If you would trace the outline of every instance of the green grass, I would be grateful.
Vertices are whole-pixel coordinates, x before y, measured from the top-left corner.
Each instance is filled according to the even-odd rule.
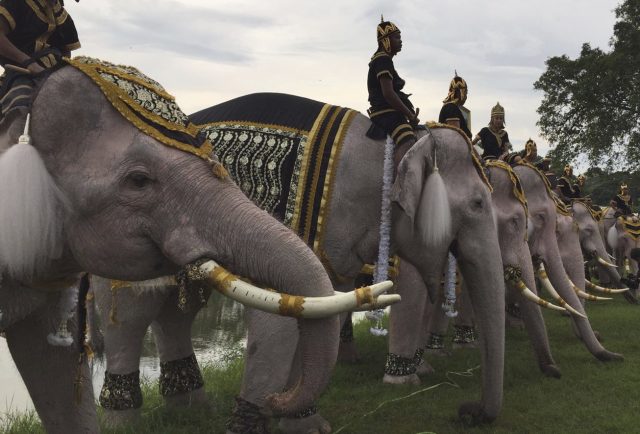
[[[592,304],[587,309],[593,327],[601,333],[605,348],[625,355],[625,362],[602,363],[596,360],[574,336],[568,319],[550,311],[544,311],[553,355],[564,376],[559,380],[543,377],[534,361],[526,333],[517,329],[507,329],[503,411],[492,425],[474,428],[465,427],[457,418],[457,407],[463,401],[479,399],[480,393],[479,351],[468,349],[454,351],[451,357],[433,357],[428,360],[438,373],[424,378],[421,386],[388,386],[381,383],[386,350],[386,339],[372,336],[368,332],[366,322],[356,325],[355,334],[362,360],[359,364],[337,366],[330,385],[319,404],[320,411],[332,424],[334,432],[349,433],[497,433],[627,433],[638,432],[638,406],[640,379],[640,341],[638,334],[640,307],[629,305],[618,296],[613,302]],[[145,402],[140,423],[125,430],[102,432],[115,434],[204,433],[222,433],[241,379],[242,361],[238,359],[223,371],[208,367],[204,369],[207,392],[214,409],[167,411],[163,406],[155,385],[144,385]],[[0,431],[15,434],[42,432],[33,413],[8,416],[0,420]]]

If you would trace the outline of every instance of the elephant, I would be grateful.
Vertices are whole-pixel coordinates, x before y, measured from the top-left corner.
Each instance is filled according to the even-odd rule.
[[[522,163],[514,167],[525,193],[529,209],[531,231],[528,242],[534,261],[534,269],[537,269],[537,276],[543,286],[550,291],[556,300],[571,313],[572,324],[576,335],[580,337],[587,348],[600,361],[623,360],[623,355],[606,350],[597,339],[592,329],[576,290],[577,285],[584,285],[584,265],[579,243],[579,236],[574,222],[567,210],[555,199],[545,175],[533,166]],[[570,246],[570,254],[561,255],[559,244]]]
[[[0,311],[0,326],[47,433],[98,432],[98,424],[89,377],[86,357],[79,361],[76,348],[47,345],[46,336],[60,319],[61,289],[75,286],[80,274],[87,272],[115,280],[139,281],[182,272],[184,288],[203,288],[202,278],[210,278],[225,295],[244,296],[268,302],[272,313],[282,301],[281,313],[296,317],[300,335],[294,348],[300,356],[299,380],[290,390],[268,396],[264,405],[276,413],[288,414],[310,406],[325,388],[338,353],[339,319],[337,314],[322,310],[324,317],[305,318],[307,306],[323,306],[337,300],[325,268],[308,246],[277,220],[251,202],[230,178],[218,161],[209,141],[203,139],[162,86],[135,69],[89,58],[75,58],[35,79],[28,117],[23,109],[9,110],[0,124]],[[123,382],[136,381],[118,369],[112,372],[112,405],[127,401],[118,391]],[[227,269],[261,285],[284,291],[286,295],[252,288]],[[373,304],[376,298],[366,290],[346,296]],[[85,277],[80,289],[87,291]],[[84,328],[71,324],[72,331]]]
[[[594,284],[587,277],[586,284],[588,289],[606,293],[622,293],[625,298],[629,303],[636,304],[638,299],[629,291],[622,279],[616,265],[610,262],[605,241],[600,232],[600,224],[602,216],[601,211],[593,209],[590,203],[578,200],[574,200],[571,207],[571,211],[574,221],[578,228],[583,255],[591,265],[595,265],[598,277],[600,282],[607,282],[613,289]]]
[[[520,315],[530,339],[539,368],[547,376],[559,378],[561,373],[552,356],[545,325],[540,308],[542,306],[558,310],[565,310],[543,300],[537,295],[532,260],[527,242],[529,213],[527,201],[517,176],[508,164],[498,160],[491,160],[486,162],[493,191],[491,195],[494,216],[496,221],[506,288],[505,305],[512,306],[518,302]],[[428,304],[425,308],[425,317],[430,312],[430,320],[425,327],[416,327],[415,324],[421,324],[420,319],[413,318],[413,324],[397,333],[398,338],[406,338],[427,329],[428,334],[420,339],[427,349],[439,347],[448,326],[449,320],[440,307],[440,300],[433,304]],[[473,305],[465,302],[465,284],[459,297],[460,303],[456,319],[462,317],[461,324],[473,324]],[[409,297],[403,293],[403,301]],[[456,333],[461,328],[457,324]],[[437,350],[428,353],[438,354]],[[414,281],[413,286],[421,284]],[[392,315],[396,306],[391,308]],[[428,368],[422,370],[428,372]]]
[[[639,294],[637,277],[638,273],[638,264],[636,260],[632,260],[631,253],[632,250],[640,247],[640,218],[635,214],[631,216],[620,216],[609,229],[607,233],[607,241],[612,250],[618,266],[623,273],[625,278],[631,288],[631,296],[636,299]]]
[[[191,120],[202,128],[219,152],[219,158],[246,194],[263,207],[278,216],[316,250],[338,292],[352,287],[364,264],[375,262],[381,233],[381,202],[385,153],[384,141],[365,136],[372,123],[366,117],[352,110],[286,94],[260,93],[237,98],[191,115]],[[489,192],[476,153],[455,128],[432,124],[430,129],[419,131],[421,138],[404,156],[391,189],[391,253],[400,256],[400,272],[395,285],[398,294],[425,298],[439,280],[449,247],[457,250],[462,270],[472,283],[469,294],[477,305],[478,324],[483,332],[483,396],[480,402],[463,404],[458,412],[479,422],[495,420],[501,407],[504,327],[504,284],[502,280],[497,238],[491,212]],[[263,420],[264,395],[282,389],[290,380],[290,361],[295,355],[293,349],[298,333],[287,318],[268,319],[270,324],[279,323],[278,333],[257,327],[249,328],[247,350],[254,358],[245,362],[245,378],[249,379],[242,389],[229,426],[245,427],[242,420],[248,413]],[[321,181],[334,177],[328,189],[301,193],[295,189],[310,181],[300,177],[289,191],[289,198],[315,198],[315,206],[309,199],[307,211],[320,209],[321,231],[315,239],[308,223],[315,217],[309,213],[305,218],[288,213],[286,208],[270,201],[269,193],[274,186],[285,191],[288,185],[273,179],[274,168],[287,171],[268,158],[269,152],[286,151],[296,142],[303,143],[319,142],[324,148],[307,158],[309,150],[284,152],[298,170],[306,171]],[[280,425],[285,431],[330,430],[329,425],[313,408],[295,418],[281,418]],[[404,347],[390,347],[393,373],[412,366],[417,353],[415,344]],[[248,324],[259,324],[267,320],[268,315],[248,310]],[[415,275],[429,285],[421,291],[405,288]],[[395,304],[391,309],[413,308],[412,300]],[[255,176],[255,169],[266,167],[272,172]],[[489,258],[480,265],[477,259],[482,256]],[[400,326],[392,322],[390,334]]]

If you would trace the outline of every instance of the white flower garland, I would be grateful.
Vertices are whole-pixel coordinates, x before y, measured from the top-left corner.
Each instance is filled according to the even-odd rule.
[[[459,313],[455,310],[456,296],[456,268],[457,262],[453,254],[449,252],[448,257],[447,268],[445,282],[445,299],[442,304],[442,308],[447,316],[451,318],[456,317]]]
[[[380,234],[378,256],[374,274],[374,284],[387,280],[390,243],[391,223],[391,207],[390,192],[393,179],[393,154],[395,145],[390,136],[387,136],[385,147],[383,169],[383,179],[381,207]],[[382,320],[384,313],[383,308],[366,313],[366,317],[373,322],[375,322],[375,326],[370,328],[370,332],[374,335],[379,336],[383,336],[387,335],[388,331],[382,327]]]

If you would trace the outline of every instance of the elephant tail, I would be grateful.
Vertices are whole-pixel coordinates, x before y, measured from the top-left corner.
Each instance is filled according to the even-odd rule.
[[[422,191],[418,213],[418,230],[424,243],[428,246],[439,246],[448,239],[451,231],[451,212],[446,187],[437,165],[436,143],[434,139],[433,167],[433,171],[428,177]]]

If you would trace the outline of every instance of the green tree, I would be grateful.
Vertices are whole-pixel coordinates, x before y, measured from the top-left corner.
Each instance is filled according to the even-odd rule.
[[[593,165],[611,169],[615,167],[631,171],[640,168],[640,0],[626,0],[615,9],[617,20],[610,43],[610,51],[606,52],[585,43],[578,58],[572,59],[565,55],[550,58],[546,61],[547,69],[534,84],[534,88],[544,92],[543,100],[537,111],[540,116],[538,123],[544,137],[556,146],[552,155],[561,161],[575,162],[585,158]]]

